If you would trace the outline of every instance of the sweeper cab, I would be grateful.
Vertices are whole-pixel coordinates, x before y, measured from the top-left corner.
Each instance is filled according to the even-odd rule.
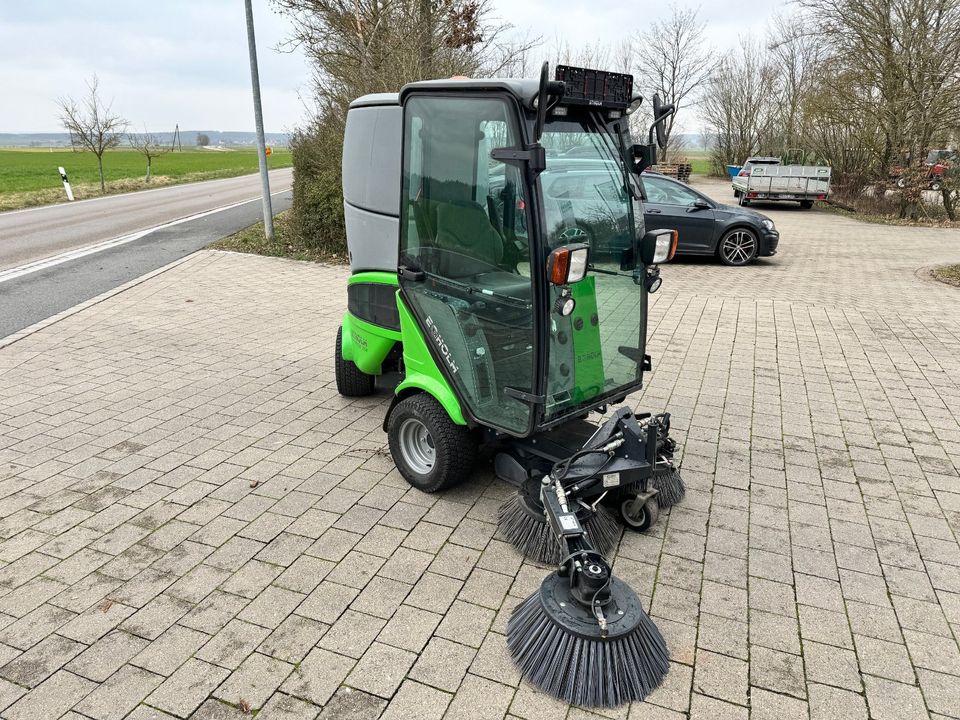
[[[393,459],[404,478],[419,490],[433,493],[470,477],[481,443],[492,450],[495,473],[517,489],[498,513],[498,528],[527,558],[557,566],[538,592],[515,611],[507,632],[512,656],[526,677],[549,693],[576,703],[614,705],[644,697],[668,672],[666,646],[629,587],[614,577],[604,555],[619,540],[620,524],[641,531],[655,523],[660,506],[679,502],[685,488],[674,466],[669,414],[640,413],[619,404],[640,387],[652,361],[646,351],[648,296],[660,287],[659,264],[670,260],[676,248],[676,231],[644,232],[640,173],[656,160],[655,133],[662,147],[663,120],[673,111],[653,96],[653,121],[643,145],[631,142],[628,116],[642,102],[629,75],[559,65],[552,81],[545,63],[539,81],[450,79],[410,83],[398,93],[367,95],[353,102],[348,112],[343,153],[344,208],[351,272],[348,301],[335,352],[337,388],[344,396],[364,396],[390,386],[394,395],[383,422]],[[598,423],[588,420],[594,410],[603,415]]]
[[[620,402],[640,387],[651,358],[646,354],[647,296],[661,284],[657,264],[672,257],[677,235],[668,231],[644,235],[639,172],[655,160],[655,145],[630,142],[628,115],[638,104],[631,76],[560,66],[555,79],[525,80],[436,80],[408,84],[399,93],[367,95],[353,102],[348,113],[343,154],[344,207],[351,271],[347,310],[336,344],[336,378],[340,394],[356,397],[373,393],[378,384],[393,387],[394,396],[384,423],[395,465],[413,486],[428,492],[445,488],[470,476],[479,443],[497,443],[496,473],[517,486],[532,485],[550,466],[579,452],[598,428],[584,416]],[[640,417],[641,451],[604,468],[603,488],[617,490],[651,477],[657,462],[657,421]],[[655,493],[624,506],[623,519],[632,526],[649,526],[657,514]],[[605,500],[623,500],[618,493],[609,491]],[[661,122],[670,109],[656,106]]]

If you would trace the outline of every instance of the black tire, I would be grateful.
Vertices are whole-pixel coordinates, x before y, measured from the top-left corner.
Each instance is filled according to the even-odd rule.
[[[645,532],[656,524],[659,516],[659,504],[655,496],[647,500],[642,507],[639,513],[631,513],[631,511],[635,496],[626,496],[619,502],[619,518],[626,528],[639,532]]]
[[[809,200],[800,201],[800,207],[805,210],[813,209],[814,202]]]
[[[733,193],[735,198],[739,199],[742,195],[742,192],[736,189],[734,189]]]
[[[431,493],[446,489],[468,478],[473,471],[477,448],[476,439],[468,428],[454,423],[436,399],[425,393],[419,393],[403,399],[395,405],[389,416],[387,432],[391,454],[399,471],[412,486],[424,492]],[[426,433],[426,446],[421,443],[423,431]],[[428,457],[432,451],[432,460]]]
[[[742,206],[746,207],[750,205],[750,200],[748,200],[745,194],[741,192],[740,196],[739,197],[739,205]]]
[[[759,249],[759,239],[756,232],[746,227],[736,227],[724,233],[719,242],[717,248],[717,255],[724,264],[730,266],[747,266],[756,259]]]
[[[337,332],[335,352],[335,375],[338,392],[342,395],[348,397],[359,397],[371,395],[375,389],[375,377],[364,373],[351,361],[342,358],[342,326]]]

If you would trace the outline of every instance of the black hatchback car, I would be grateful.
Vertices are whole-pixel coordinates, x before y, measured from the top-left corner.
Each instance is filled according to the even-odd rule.
[[[677,253],[682,254],[716,256],[726,265],[741,266],[749,264],[758,257],[771,256],[777,252],[779,234],[772,220],[764,215],[744,207],[724,205],[716,202],[684,183],[656,173],[643,173],[642,178],[646,198],[643,204],[646,230],[675,229],[679,232]]]

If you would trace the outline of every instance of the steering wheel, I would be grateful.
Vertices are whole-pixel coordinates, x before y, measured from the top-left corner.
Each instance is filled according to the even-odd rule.
[[[567,243],[582,243],[580,242],[592,243],[593,239],[593,235],[590,231],[578,224],[567,226],[557,235],[557,239]]]

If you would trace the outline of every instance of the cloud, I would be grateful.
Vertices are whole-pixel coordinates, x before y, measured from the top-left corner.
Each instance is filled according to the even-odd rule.
[[[254,124],[243,4],[233,0],[109,3],[83,0],[67,3],[42,0],[14,8],[8,3],[0,5],[0,84],[6,96],[0,110],[0,131],[59,131],[55,101],[59,96],[83,96],[87,79],[97,72],[105,98],[113,98],[115,109],[140,128],[145,124],[152,130],[169,130],[179,122],[181,128],[251,130]],[[266,131],[276,132],[290,129],[304,118],[300,92],[308,93],[310,71],[302,53],[280,53],[274,49],[289,32],[289,21],[272,11],[265,0],[253,0]]]

